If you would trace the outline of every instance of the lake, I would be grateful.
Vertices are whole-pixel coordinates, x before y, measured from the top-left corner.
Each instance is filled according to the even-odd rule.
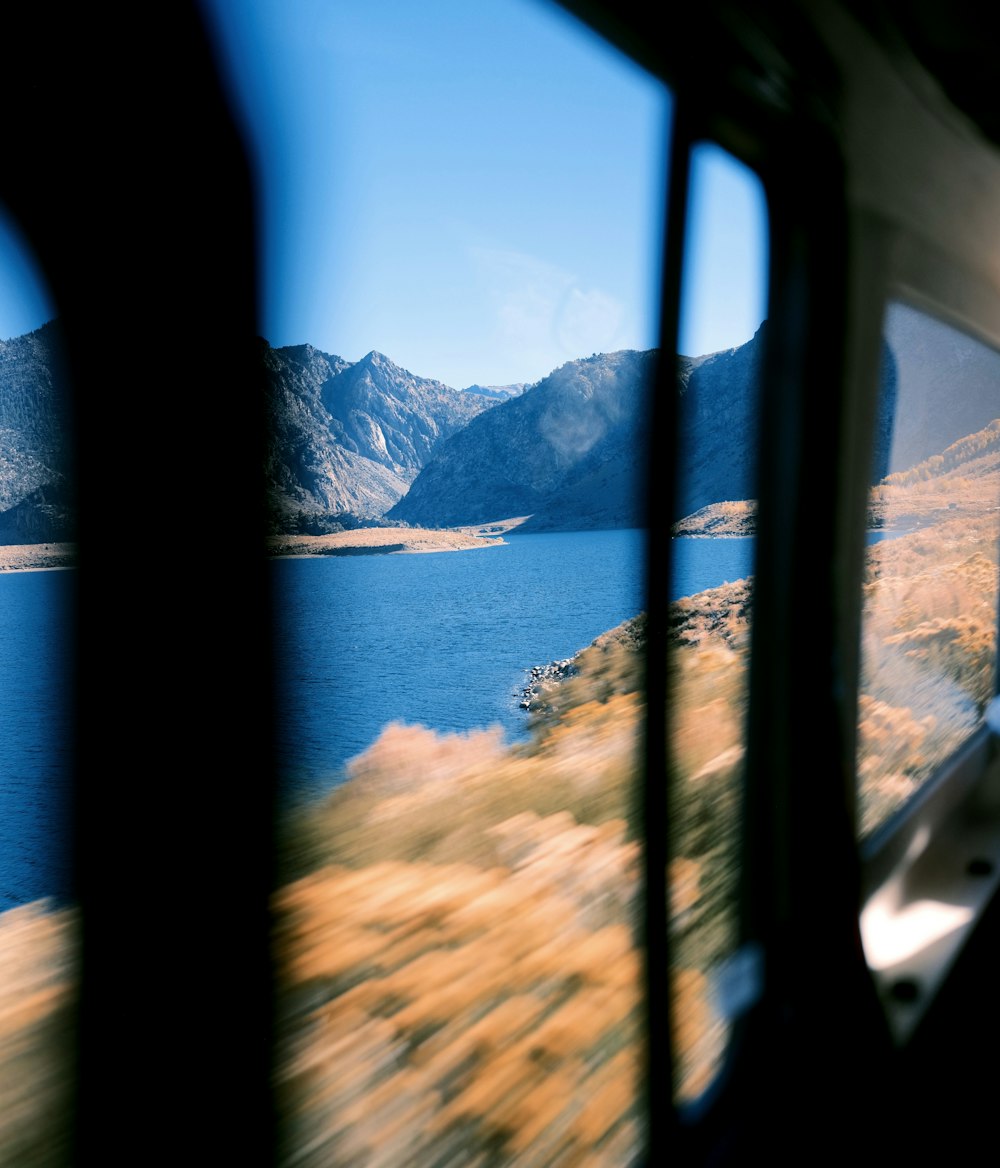
[[[342,779],[344,762],[369,746],[386,723],[396,719],[453,732],[499,724],[511,741],[525,734],[526,716],[517,703],[530,666],[569,657],[601,633],[643,610],[643,533],[637,530],[509,536],[506,545],[455,553],[275,560],[271,566],[276,587],[278,667],[280,676],[278,756],[284,790],[290,799],[317,796]],[[0,911],[45,895],[66,895],[70,876],[67,822],[73,759],[70,715],[72,571],[0,572]],[[753,539],[675,539],[675,597],[749,574]]]
[[[0,573],[0,818],[0,911],[45,895],[63,895],[68,892],[70,872],[67,825],[72,757],[69,687],[71,672],[70,604],[75,572],[69,570]]]
[[[339,780],[345,762],[371,744],[383,726],[394,719],[453,732],[499,724],[509,741],[525,735],[526,716],[517,703],[529,667],[569,657],[602,633],[644,609],[644,532],[620,530],[507,536],[506,545],[455,553],[276,560],[273,566],[278,615],[279,733],[277,747],[283,787],[293,797],[318,795]],[[706,587],[744,577],[752,570],[753,538],[713,539],[675,539],[674,596],[689,595]]]

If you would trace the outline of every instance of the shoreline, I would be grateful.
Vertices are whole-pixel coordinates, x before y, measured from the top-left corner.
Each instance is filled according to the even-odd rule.
[[[61,570],[78,567],[76,543],[61,543],[14,544],[0,545],[0,573],[12,572]]]
[[[319,536],[299,535],[277,535],[268,539],[268,558],[317,558],[368,555],[428,554],[435,552],[452,552],[505,545],[506,541],[499,534],[473,533],[475,529],[449,530],[414,528],[361,528]]]

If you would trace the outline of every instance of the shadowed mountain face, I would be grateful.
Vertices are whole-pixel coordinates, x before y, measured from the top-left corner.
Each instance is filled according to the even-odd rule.
[[[437,526],[485,522],[513,515],[532,515],[524,531],[633,526],[643,523],[643,480],[649,399],[657,354],[626,351],[570,362],[533,387],[512,386],[455,390],[433,380],[415,376],[375,351],[354,364],[306,345],[275,349],[260,341],[270,435],[265,470],[275,527],[292,530],[306,517],[383,517]],[[70,404],[55,321],[27,335],[0,343],[0,543],[39,542],[71,538],[74,519],[71,480]],[[895,304],[887,317],[874,479],[913,466],[962,436],[976,431],[997,411],[993,353],[906,307]],[[716,502],[753,498],[758,394],[765,326],[740,348],[680,362],[680,442],[687,461],[678,492],[677,518]],[[918,408],[895,411],[897,382],[903,378]],[[964,391],[952,392],[959,373]]]
[[[680,389],[680,448],[685,454],[684,468],[678,486],[677,513],[672,519],[678,519],[710,503],[755,497],[755,453],[758,440],[759,390],[765,325],[761,325],[756,335],[744,345],[695,359],[686,383],[682,373]]]
[[[521,530],[562,530],[634,526],[643,524],[644,480],[650,399],[657,358],[657,351],[623,351],[569,363],[517,398],[482,417],[442,447],[390,515],[415,523],[444,525],[484,522],[509,515],[532,514]],[[694,359],[680,358],[681,446],[690,453],[680,488],[679,513],[684,515],[710,502],[752,496],[752,455],[757,439],[758,385],[762,346],[761,333],[739,348]]]
[[[270,437],[265,471],[275,525],[286,527],[291,516],[351,513],[358,516],[380,517],[403,495],[438,443],[494,404],[497,399],[477,393],[454,390],[437,381],[416,377],[375,351],[353,364],[339,357],[327,355],[309,345],[275,349],[261,341]]]
[[[533,516],[520,530],[572,530],[637,526],[644,524],[645,469],[651,396],[657,352],[623,351],[568,363],[518,397],[485,414],[436,450],[433,458],[389,515],[412,523],[441,526],[480,523],[525,513]],[[751,340],[737,348],[695,358],[679,357],[679,443],[684,461],[677,492],[676,519],[723,500],[754,499],[765,323]],[[896,364],[887,346],[883,351],[882,394],[874,478],[884,475],[896,392]],[[663,459],[656,469],[666,477],[671,470]]]
[[[656,353],[624,351],[567,363],[531,389],[480,417],[443,445],[389,516],[420,524],[447,525],[483,522],[506,516],[532,514],[535,529],[630,525],[639,519],[637,464],[642,451],[635,438],[646,421]]]
[[[0,544],[47,542],[73,538],[75,511],[72,493],[72,455],[70,397],[57,323],[51,322],[34,332],[0,343]]]
[[[644,465],[656,351],[622,351],[568,363],[536,385],[505,401],[469,391],[457,392],[435,381],[414,377],[377,352],[352,365],[306,346],[264,352],[268,371],[272,432],[269,480],[278,512],[351,513],[433,526],[480,523],[515,515],[533,516],[521,530],[562,530],[640,526],[644,521]],[[744,346],[696,359],[681,358],[682,445],[693,453],[680,489],[680,515],[717,500],[750,497],[753,492],[751,455],[756,443],[757,386],[762,348],[759,334]]]

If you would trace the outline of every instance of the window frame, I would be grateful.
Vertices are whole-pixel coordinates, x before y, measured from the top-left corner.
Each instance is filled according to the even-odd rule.
[[[8,13],[8,40],[21,47],[2,78],[12,118],[1,179],[5,201],[35,247],[61,313],[78,401],[82,564],[78,589],[76,830],[79,894],[85,923],[77,1069],[77,1158],[130,1162],[153,1131],[163,1158],[189,1158],[196,1115],[205,1160],[271,1162],[274,1136],[269,1080],[272,1051],[268,899],[273,883],[269,628],[271,613],[262,558],[261,499],[228,518],[223,558],[216,533],[191,528],[206,495],[257,482],[263,423],[252,409],[234,430],[231,407],[253,398],[254,242],[251,182],[194,2],[159,13],[156,42],[139,55],[107,15]],[[884,1135],[905,1137],[894,1106],[929,1073],[915,1099],[941,1102],[940,1138],[956,1116],[963,1132],[985,1130],[990,1114],[949,1093],[946,1080],[983,1031],[928,1039],[921,1058],[898,1061],[859,945],[858,904],[881,863],[896,872],[905,841],[861,864],[852,829],[857,656],[865,501],[872,440],[882,304],[890,287],[938,307],[995,347],[1000,345],[1000,288],[991,226],[1000,174],[997,151],[970,135],[915,63],[900,69],[845,6],[701,6],[668,44],[642,9],[580,2],[568,4],[670,84],[678,100],[675,151],[708,136],[759,172],[771,203],[771,300],[749,741],[745,937],[762,945],[759,993],[742,1019],[729,1067],[696,1115],[679,1116],[669,1105],[669,1021],[664,1000],[663,795],[662,720],[648,725],[646,938],[649,958],[651,1162],[668,1151],[689,1163],[735,1161],[762,1142],[780,1156],[788,1115],[822,1132],[828,1148],[855,1156],[865,1120]],[[138,369],[155,421],[143,434],[151,481],[143,500],[122,494],[115,432],[136,407]],[[957,854],[942,825],[972,811],[984,778],[977,760],[968,783],[949,771],[926,825],[945,855]],[[676,336],[681,201],[669,203],[662,346]],[[650,632],[650,708],[665,695],[661,625]],[[149,580],[173,598],[138,635],[121,614],[151,605]],[[829,569],[808,610],[801,595],[811,554]],[[177,305],[185,304],[184,340],[205,358],[195,369],[177,344]],[[795,642],[797,616],[819,627],[811,644]],[[201,901],[206,887],[224,890],[226,912]],[[139,761],[122,743],[123,726],[147,751]],[[198,426],[185,425],[181,406],[199,402]],[[670,400],[672,383],[665,361],[657,398]],[[198,587],[190,577],[198,560],[214,568]],[[237,714],[211,717],[222,691]],[[669,404],[652,434],[669,439]],[[119,578],[124,531],[131,571]],[[151,516],[158,521],[157,541],[142,541]],[[109,360],[109,302],[113,307],[114,360]],[[223,469],[217,445],[232,441]],[[176,62],[187,63],[180,97]],[[191,682],[181,698],[173,673]],[[927,1138],[928,1116],[910,1145]],[[173,475],[181,459],[193,479]],[[833,454],[811,445],[820,434]]]

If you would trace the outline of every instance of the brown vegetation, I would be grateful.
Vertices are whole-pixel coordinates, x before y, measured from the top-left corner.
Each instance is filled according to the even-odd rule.
[[[861,831],[867,835],[887,820],[977,726],[994,689],[998,595],[998,544],[1000,533],[1000,419],[951,445],[943,452],[904,472],[890,475],[872,490],[871,509],[883,526],[897,530],[916,527],[911,533],[880,543],[869,550],[864,596],[858,757]]]
[[[575,658],[573,675],[544,682],[528,744],[507,746],[498,731],[453,735],[393,724],[350,767],[349,781],[318,805],[300,809],[287,824],[275,946],[280,968],[280,1059],[276,1074],[287,1164],[358,1168],[407,1164],[624,1165],[641,1154],[642,990],[634,938],[639,854],[637,803],[643,705],[644,620],[638,617],[599,639]],[[885,821],[977,725],[991,694],[996,645],[998,514],[986,504],[1000,485],[992,470],[931,508],[940,475],[971,471],[944,458],[928,476],[883,483],[874,499],[888,520],[921,514],[921,529],[870,548],[865,586],[858,765],[863,833]],[[728,1030],[711,990],[736,943],[740,786],[753,582],[741,581],[678,601],[671,609],[671,864],[668,879],[676,967],[672,987],[681,1099],[696,1097],[711,1081],[724,1054]],[[0,1080],[5,1115],[0,1150],[30,1148],[62,1082],[45,1044],[57,1028],[71,948],[64,918],[29,909],[0,918],[0,956],[10,991],[0,1004],[5,1040]]]
[[[568,717],[544,725],[528,747],[505,748],[497,734],[438,735],[418,727],[389,726],[372,748],[353,763],[350,780],[321,806],[303,814],[292,837],[296,865],[311,871],[288,885],[281,896],[278,951],[284,973],[285,1055],[280,1069],[289,1158],[305,1164],[339,1165],[469,1163],[627,1165],[641,1145],[638,1094],[642,1053],[638,956],[632,942],[638,851],[629,829],[640,705],[635,693],[616,693],[576,706]]]
[[[636,824],[644,619],[638,618],[605,635],[576,657],[576,674],[550,686],[527,745],[507,747],[495,732],[443,736],[419,727],[391,726],[350,768],[350,780],[320,805],[300,811],[290,831],[286,858],[291,878],[280,899],[279,953],[283,971],[284,1056],[280,1072],[289,1158],[309,1165],[434,1164],[456,1155],[462,1163],[622,1165],[632,1162],[641,1150],[641,993],[634,907],[638,886]],[[726,1030],[712,1006],[710,979],[734,945],[735,848],[743,697],[742,655],[730,644],[746,642],[746,584],[715,591],[725,614],[713,623],[704,595],[675,627],[699,632],[679,656],[674,690],[685,708],[675,734],[681,781],[672,807],[677,828],[670,878],[674,935],[682,958],[674,979],[676,1030],[682,1064],[679,1095],[692,1098],[709,1084],[725,1046]]]
[[[756,500],[736,500],[714,503],[706,506],[677,522],[671,531],[674,536],[746,536],[755,534],[757,505]]]
[[[72,1055],[71,1005],[75,984],[76,927],[72,913],[49,911],[44,901],[0,913],[0,1164],[28,1168],[60,1168],[69,1162]]]
[[[862,834],[869,834],[908,798],[976,727],[993,692],[998,592],[997,543],[999,532],[996,514],[946,520],[871,548],[865,587],[862,635],[862,694],[859,710],[859,783]]]

